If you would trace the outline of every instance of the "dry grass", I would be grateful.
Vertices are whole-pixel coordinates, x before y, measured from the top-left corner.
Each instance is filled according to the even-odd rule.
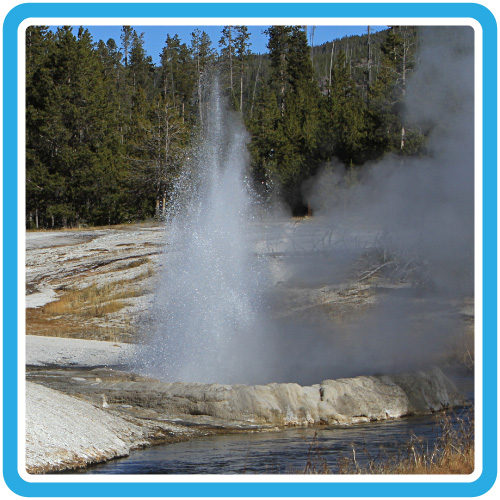
[[[133,342],[133,333],[131,333],[131,327],[99,326],[90,324],[70,315],[54,316],[48,315],[41,309],[30,308],[26,310],[26,334],[31,335],[66,338],[107,341],[116,342]]]
[[[319,445],[318,438],[318,434],[316,431],[315,433],[309,447],[307,458],[306,465],[304,469],[301,473],[306,474],[330,474],[332,473],[328,464],[327,460],[323,457],[321,449]]]
[[[107,325],[106,322],[112,314],[118,312],[128,305],[127,299],[140,296],[145,292],[139,284],[141,280],[155,273],[150,265],[147,270],[134,278],[125,279],[103,285],[92,284],[85,288],[80,289],[76,288],[65,290],[56,301],[48,303],[40,309],[26,309],[26,333],[30,335],[37,335],[127,342],[133,340],[133,330],[127,317],[120,318],[121,326]]]
[[[457,365],[465,367],[468,371],[473,372],[475,363],[474,360],[474,347],[475,343],[474,324],[473,319],[467,319],[464,327],[462,331],[457,333],[453,343],[445,354],[443,362],[452,365]]]
[[[57,301],[46,304],[42,309],[43,313],[50,315],[58,315],[69,314],[84,318],[99,318],[118,311],[127,305],[121,300],[140,295],[139,291],[126,288],[121,288],[118,283],[113,283],[100,286],[93,284],[83,289],[76,289],[70,290],[63,294]]]
[[[43,306],[43,312],[47,314],[71,314],[88,318],[97,317],[101,317],[118,311],[125,306],[124,300],[140,296],[145,292],[142,288],[136,285],[144,279],[154,275],[154,268],[149,264],[147,270],[132,278],[119,280],[102,285],[98,285],[94,283],[85,288],[76,288],[67,290],[64,294],[59,297],[57,301],[51,302]],[[127,268],[133,267],[137,267],[145,263],[149,263],[149,259],[141,259],[140,263],[135,265],[129,264]]]
[[[151,263],[151,260],[146,257],[144,258],[137,259],[127,263],[121,264],[123,265],[118,266],[116,270],[124,270],[131,269],[142,266],[142,265]]]
[[[107,340],[117,342],[133,342],[135,333],[131,318],[123,313],[118,316],[112,315],[119,312],[130,304],[130,299],[141,296],[145,293],[145,286],[143,281],[155,275],[155,267],[149,258],[145,257],[122,263],[117,270],[113,268],[113,272],[142,267],[143,271],[133,277],[109,282],[103,285],[94,283],[84,288],[76,287],[59,289],[60,295],[56,301],[48,303],[40,308],[26,310],[26,334],[31,335],[37,335],[98,340]]]
[[[337,461],[338,474],[401,474],[405,475],[428,474],[460,474],[466,475],[474,472],[474,422],[471,416],[457,419],[457,423],[453,424],[449,415],[442,417],[439,423],[440,427],[439,436],[434,446],[429,447],[427,441],[416,436],[412,436],[406,445],[396,457],[371,457],[367,449],[359,453],[353,445],[352,455],[339,457]],[[306,466],[302,472],[304,474],[333,474],[318,444],[316,433],[309,448]],[[361,454],[365,458],[364,465],[359,464]]]

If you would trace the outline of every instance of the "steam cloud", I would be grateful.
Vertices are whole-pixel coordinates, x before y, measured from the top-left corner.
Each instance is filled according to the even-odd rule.
[[[245,133],[234,123],[227,124],[227,111],[212,113],[220,123],[202,149],[197,164],[207,187],[195,196],[187,211],[181,211],[170,225],[160,287],[139,369],[161,379],[202,382],[241,383],[296,382],[309,385],[325,379],[419,368],[435,361],[460,329],[464,319],[450,305],[455,298],[474,295],[474,90],[473,29],[466,27],[422,28],[419,65],[407,88],[407,120],[432,128],[427,156],[403,161],[393,156],[363,168],[364,175],[351,187],[346,186],[342,167],[325,169],[304,184],[303,191],[316,215],[304,224],[270,219],[255,225],[251,204],[241,188],[244,168]],[[342,288],[364,255],[383,252],[387,260],[399,260],[413,270],[412,280],[420,286],[386,288],[378,293],[376,302],[362,313],[332,322],[320,307],[301,309],[304,293],[315,293],[315,300],[320,302],[322,290],[349,293]],[[205,170],[205,163],[219,165],[212,174]],[[257,252],[250,242],[249,227],[257,242]],[[274,276],[266,276],[265,264]]]
[[[334,363],[333,376],[348,376],[383,371],[420,368],[436,360],[463,328],[463,318],[448,306],[453,297],[473,296],[474,277],[474,32],[470,27],[421,27],[421,46],[418,69],[410,81],[407,93],[407,120],[433,128],[428,145],[429,154],[424,157],[402,162],[396,157],[386,159],[369,167],[360,182],[353,187],[341,189],[340,182],[342,169],[323,171],[314,181],[306,183],[304,191],[317,215],[317,224],[333,232],[348,234],[344,246],[352,248],[339,256],[341,268],[346,269],[360,256],[354,249],[378,246],[403,264],[413,259],[413,266],[418,262],[422,287],[394,290],[385,294],[371,310],[356,324],[352,325],[347,339],[338,343],[331,353]]]

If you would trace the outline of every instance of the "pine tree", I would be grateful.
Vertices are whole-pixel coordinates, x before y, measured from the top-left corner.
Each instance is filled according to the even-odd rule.
[[[187,156],[187,148],[189,141],[188,129],[177,109],[169,98],[159,95],[152,103],[150,115],[153,128],[150,134],[150,140],[148,144],[154,152],[153,170],[150,185],[154,187],[156,196],[156,214],[165,216],[166,205],[173,191]]]
[[[235,44],[235,56],[238,64],[239,82],[239,88],[237,93],[239,94],[239,105],[238,107],[239,111],[243,113],[244,109],[244,82],[246,70],[246,66],[248,59],[251,55],[250,48],[251,43],[248,41],[250,37],[247,26],[240,25],[235,27],[236,35],[234,42]]]
[[[153,72],[153,64],[151,56],[148,56],[144,48],[144,33],[139,34],[133,29],[132,40],[128,64],[128,70],[129,76],[132,86],[135,92],[140,87],[146,91],[148,96],[151,97],[153,93],[153,82],[151,76]]]
[[[26,34],[26,208],[28,227],[49,227],[120,222],[125,219],[147,217],[164,211],[173,183],[181,168],[189,139],[196,127],[204,122],[210,71],[217,57],[207,34],[196,29],[187,45],[177,36],[168,35],[161,56],[161,66],[156,67],[144,49],[144,34],[139,34],[130,26],[123,26],[120,47],[113,39],[95,44],[87,30],[66,26],[53,33],[46,27],[28,27]],[[222,51],[219,61],[225,65],[226,87],[231,95],[235,110],[242,112],[251,134],[250,150],[255,181],[265,191],[280,192],[296,213],[304,209],[301,193],[303,181],[315,172],[320,162],[338,158],[346,164],[356,166],[389,152],[404,155],[422,153],[424,136],[416,125],[407,122],[404,107],[407,80],[415,64],[416,30],[409,27],[396,27],[364,37],[347,37],[315,48],[313,59],[304,26],[273,26],[267,29],[269,54],[251,55],[247,26],[225,26],[221,34]]]
[[[222,36],[219,41],[219,45],[221,48],[219,58],[219,64],[222,68],[223,74],[226,75],[224,87],[227,90],[230,97],[230,102],[235,103],[234,77],[235,47],[234,32],[235,30],[234,26],[225,26],[221,32]]]
[[[128,67],[131,47],[132,45],[133,35],[134,29],[130,26],[123,26],[121,36],[123,55],[123,62],[125,67]]]
[[[229,100],[235,110],[243,112],[244,92],[244,84],[246,65],[250,53],[249,46],[250,46],[248,28],[241,25],[239,26],[225,26],[222,31],[222,36],[219,42],[221,49],[218,62],[222,69],[224,86],[229,96]]]
[[[265,192],[278,187],[279,183],[276,149],[278,145],[278,132],[280,120],[280,113],[277,98],[275,94],[268,85],[263,85],[260,92],[258,104],[252,117],[248,124],[249,130],[252,136],[252,140],[249,146],[253,161],[253,175],[259,189]]]
[[[47,26],[40,26],[36,27],[28,27],[26,31],[26,209],[28,227],[34,227],[38,228],[44,225],[45,207],[50,197],[50,191],[48,187],[49,178],[48,162],[50,158],[52,149],[48,141],[46,129],[46,101],[48,92],[51,86],[51,78],[48,61],[54,48],[54,37]]]
[[[272,26],[265,31],[269,38],[267,46],[269,53],[271,73],[270,83],[277,96],[279,109],[283,117],[285,110],[285,106],[284,102],[286,93],[288,88],[288,55],[290,38],[293,27],[289,26]]]
[[[410,152],[405,150],[405,145],[409,137],[419,132],[412,131],[404,122],[404,102],[408,77],[414,67],[416,46],[416,29],[411,27],[391,27],[384,42],[381,47],[381,66],[374,84],[369,88],[369,107],[372,125],[372,135],[371,149],[379,155],[390,151],[403,153]],[[411,142],[416,142],[413,137]]]
[[[190,50],[186,43],[182,43],[177,34],[172,37],[168,35],[166,40],[166,44],[161,53],[161,88],[163,96],[171,99],[173,106],[177,108],[183,122],[188,121],[193,112],[191,106],[195,83],[195,69]]]
[[[128,148],[127,157],[131,167],[128,182],[131,195],[129,202],[141,216],[160,215],[164,214],[165,204],[168,199],[186,156],[189,136],[187,128],[169,96],[157,95],[152,102],[148,101],[145,92],[141,87],[134,96],[132,112],[133,120],[127,140]]]
[[[54,50],[50,54],[48,63],[47,88],[41,89],[45,96],[40,111],[44,118],[44,124],[40,131],[50,146],[47,152],[46,164],[48,173],[47,184],[48,195],[46,201],[46,215],[51,221],[50,225],[71,225],[79,219],[79,215],[75,210],[74,197],[79,186],[79,143],[81,127],[79,123],[79,107],[82,98],[77,90],[79,66],[77,40],[73,34],[70,25],[58,29],[55,38]]]
[[[110,38],[106,43],[102,40],[99,40],[96,51],[102,62],[106,76],[111,76],[115,79],[114,84],[116,86],[118,82],[119,71],[122,67],[121,61],[122,55],[115,41]]]
[[[34,203],[35,223],[51,226],[68,226],[84,223],[102,223],[116,220],[117,180],[121,173],[119,142],[114,111],[116,104],[109,90],[111,80],[87,30],[80,28],[77,39],[73,34],[70,26],[58,28],[57,34],[46,45],[45,56],[29,63],[30,85],[27,89],[27,138],[28,206]]]
[[[98,224],[114,222],[117,209],[115,195],[116,183],[120,168],[120,157],[115,156],[118,151],[119,138],[116,132],[116,101],[109,92],[111,79],[107,79],[102,63],[98,55],[93,49],[93,41],[88,31],[80,27],[76,47],[76,65],[71,98],[72,122],[68,121],[66,126],[72,133],[71,145],[73,150],[71,180],[73,210],[76,218],[75,223],[84,222]]]
[[[263,169],[267,170],[265,176],[272,179],[274,185],[279,185],[279,190],[294,212],[298,214],[303,212],[305,208],[302,200],[301,189],[302,182],[309,176],[313,174],[318,166],[319,158],[317,150],[317,141],[319,121],[319,88],[315,80],[305,30],[302,26],[274,26],[268,29],[271,71],[271,75],[268,84],[270,90],[262,90],[259,107],[265,107],[275,117],[275,98],[278,116],[272,123],[266,122],[260,113],[253,117],[251,123],[254,166],[257,172]],[[267,152],[263,156],[255,153],[259,144],[266,145]]]
[[[206,98],[205,94],[207,90],[204,78],[207,70],[212,66],[215,61],[215,51],[212,47],[210,38],[206,32],[197,29],[192,32],[191,47],[195,67],[196,83],[196,100],[198,111],[198,119],[202,126],[204,122],[203,109]]]
[[[325,114],[325,130],[323,146],[323,154],[326,160],[331,161],[334,157],[341,160],[346,166],[359,165],[365,161],[365,150],[366,128],[365,121],[366,113],[364,104],[357,87],[350,74],[345,55],[342,51],[338,57],[332,70],[331,85],[327,96],[324,100]]]

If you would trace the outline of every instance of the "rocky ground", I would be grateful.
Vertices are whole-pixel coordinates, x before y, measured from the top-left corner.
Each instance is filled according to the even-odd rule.
[[[100,340],[132,342],[137,340],[133,335],[142,312],[147,310],[153,298],[156,274],[161,264],[159,260],[160,252],[167,246],[163,225],[152,223],[140,225],[128,225],[108,229],[28,232],[26,240],[26,302],[28,334]],[[304,284],[288,273],[284,260],[289,253],[289,237],[298,223],[280,221],[267,223],[264,230],[252,228],[257,234],[256,251],[268,259],[275,286],[285,288],[285,302],[278,315],[314,313],[317,308],[330,310],[335,317],[347,317],[354,310],[370,306],[375,299],[373,282],[351,279],[320,286],[316,283]],[[89,297],[76,292],[85,290],[96,291]],[[323,262],[330,268],[334,267],[334,262]],[[300,251],[291,254],[301,259]]]
[[[160,225],[121,226],[117,229],[46,232],[29,232],[26,239],[26,291],[27,333],[31,334],[102,340],[132,340],[132,324],[139,314],[147,308],[152,296],[154,274],[158,264],[158,256],[164,244],[164,232]],[[85,289],[96,292],[95,296],[79,297],[76,291]],[[52,307],[43,307],[52,302]]]
[[[462,399],[441,372],[418,373],[407,377],[360,377],[303,387],[297,384],[270,384],[263,386],[235,386],[165,383],[132,374],[129,367],[139,340],[139,325],[153,298],[160,253],[167,246],[162,225],[151,223],[93,230],[28,232],[26,239],[26,351],[27,378],[26,465],[29,473],[57,471],[128,454],[131,449],[164,441],[171,442],[211,433],[272,430],[287,425],[351,423],[363,420],[393,418],[410,413],[434,411],[461,403]],[[367,272],[354,274],[340,282],[319,285],[313,279],[308,286],[287,275],[282,240],[266,238],[265,233],[255,248],[269,259],[276,287],[286,286],[281,314],[313,314],[319,309],[326,312],[334,321],[345,322],[352,312],[369,308],[377,299],[377,289],[381,282]],[[471,318],[471,303],[460,303],[465,317]],[[297,223],[279,222],[284,234]]]

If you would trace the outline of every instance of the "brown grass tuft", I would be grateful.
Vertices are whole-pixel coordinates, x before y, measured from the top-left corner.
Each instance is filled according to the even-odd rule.
[[[439,436],[434,446],[429,448],[427,440],[412,435],[401,455],[396,458],[389,458],[379,462],[370,458],[367,466],[362,467],[357,463],[354,449],[352,458],[342,457],[339,461],[340,474],[467,474],[471,474],[474,470],[474,425],[471,414],[464,418],[457,418],[457,423],[453,424],[449,415],[442,417],[439,422],[440,427]]]
[[[127,305],[119,299],[127,298],[133,296],[137,296],[138,290],[131,292],[125,289],[117,290],[117,286],[113,284],[100,286],[93,284],[86,288],[82,289],[74,289],[69,291],[64,294],[56,301],[46,304],[42,309],[43,313],[50,315],[56,315],[69,314],[86,318],[102,317],[108,314],[118,311]]]
[[[402,474],[406,475],[425,474],[471,474],[474,470],[474,424],[471,411],[470,416],[463,418],[458,418],[456,423],[452,423],[450,416],[446,415],[439,420],[440,427],[438,439],[433,447],[429,447],[427,441],[413,435],[397,457],[390,457],[385,455],[381,458],[372,458],[366,449],[359,453],[353,445],[351,456],[342,455],[337,460],[338,474]],[[315,433],[309,449],[306,466],[300,473],[307,474],[334,474],[318,444],[317,433]],[[359,455],[364,455],[365,461],[366,465],[360,465]]]
[[[42,309],[28,308],[26,311],[26,334],[31,335],[65,338],[69,338],[106,341],[119,342],[133,342],[133,334],[131,327],[101,326],[90,324],[70,315],[54,316],[45,314]]]
[[[133,330],[128,319],[123,317],[121,322],[126,324],[122,326],[97,325],[94,320],[98,319],[106,321],[108,316],[119,311],[127,306],[127,299],[140,296],[144,293],[139,281],[150,275],[153,271],[149,268],[139,276],[103,285],[93,284],[85,288],[64,290],[62,294],[56,301],[48,303],[40,309],[26,309],[26,334],[37,335],[128,342],[133,340]]]

